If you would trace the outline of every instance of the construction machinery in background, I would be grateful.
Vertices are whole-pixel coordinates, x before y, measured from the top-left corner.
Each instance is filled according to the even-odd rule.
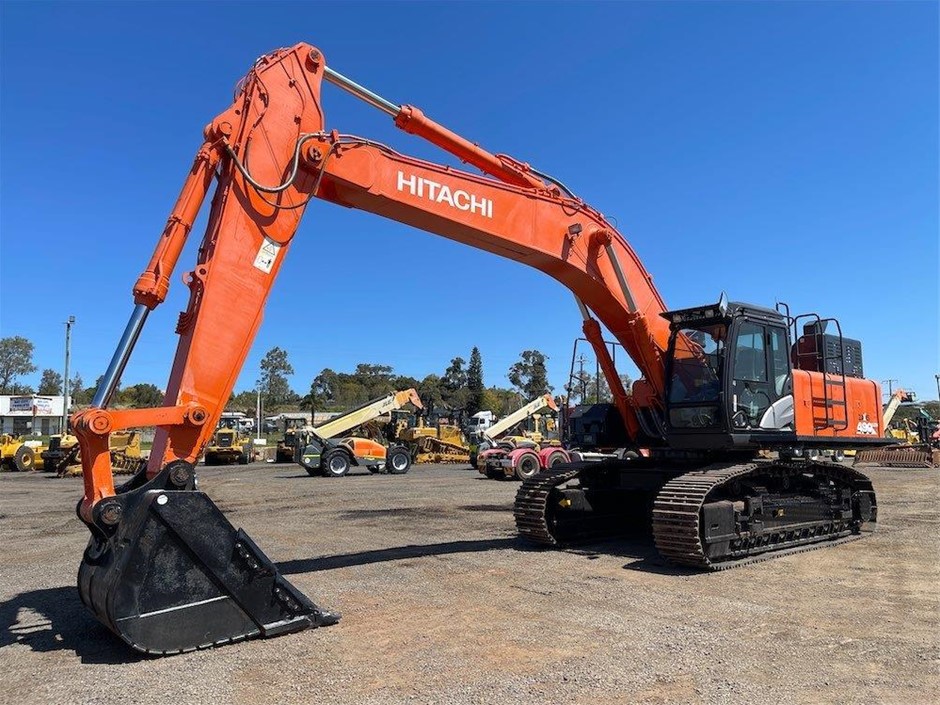
[[[468,463],[471,459],[471,448],[459,426],[438,422],[431,425],[425,425],[423,417],[419,417],[419,424],[399,430],[397,437],[398,441],[408,446],[414,463]]]
[[[573,456],[557,441],[550,443],[539,443],[529,439],[522,438],[513,440],[500,440],[495,447],[484,451],[478,459],[478,472],[491,479],[513,479],[524,480],[531,478],[541,471],[553,469],[560,465],[571,462]]]
[[[470,442],[473,456],[495,446],[497,441],[516,426],[534,417],[545,408],[549,409],[555,415],[558,411],[558,406],[551,394],[545,394],[528,402],[515,411],[498,420],[491,417],[488,424],[471,434]],[[531,433],[522,435],[533,440],[541,441],[544,425],[538,423]],[[475,458],[471,458],[472,467],[477,467]]]
[[[342,477],[346,475],[352,467],[359,466],[367,468],[372,473],[386,471],[391,474],[403,474],[408,472],[412,463],[411,451],[405,446],[396,444],[388,446],[373,439],[358,437],[335,438],[378,417],[400,409],[407,404],[423,410],[423,405],[416,390],[412,389],[394,392],[366,403],[334,418],[319,426],[300,430],[302,451],[298,463],[312,476]]]
[[[0,468],[22,472],[45,469],[42,454],[47,449],[41,439],[22,437],[5,433],[0,435]]]
[[[56,472],[58,477],[77,476],[82,474],[80,447],[76,436],[68,433],[64,435],[55,435],[50,438],[48,448],[41,453],[45,471]],[[115,474],[134,474],[147,464],[142,451],[140,431],[134,429],[110,434],[109,439],[109,450],[111,461]]]
[[[543,423],[540,411],[547,408],[555,415],[559,409],[551,394],[544,394],[504,417],[478,433],[476,439],[471,439],[471,465],[481,473],[492,479],[507,477],[515,477],[520,480],[531,476],[541,469],[552,467],[560,463],[569,461],[570,457],[557,439],[552,443],[543,443],[548,437],[542,432],[548,421]],[[533,421],[533,430],[521,432],[518,436],[508,437],[504,435],[518,425],[529,420]]]
[[[237,420],[222,420],[205,449],[204,456],[204,463],[208,466],[228,465],[235,464],[246,465],[251,461],[253,453],[252,442],[250,438],[243,435]]]
[[[894,392],[883,410],[883,427],[890,430],[893,419],[902,404],[910,404],[916,401],[916,395],[903,389],[899,389]]]
[[[306,415],[294,416],[284,415],[281,420],[283,425],[281,438],[277,442],[275,453],[275,462],[298,462],[300,454],[303,448],[303,431],[307,426]]]
[[[927,468],[940,467],[940,438],[936,437],[938,424],[922,411],[917,420],[903,419],[898,423],[892,424],[895,414],[902,404],[909,404],[916,401],[915,394],[898,388],[892,395],[883,411],[883,426],[887,438],[895,444],[879,448],[860,451],[855,456],[854,465],[909,468]]]
[[[196,461],[211,438],[262,319],[263,307],[311,198],[370,212],[537,268],[571,289],[609,387],[628,446],[640,452],[601,462],[562,464],[522,482],[513,505],[517,529],[524,539],[547,546],[619,532],[638,507],[647,507],[657,550],[668,561],[700,570],[719,570],[779,555],[837,544],[860,537],[877,519],[876,493],[865,474],[838,464],[804,459],[768,460],[762,454],[783,449],[875,447],[884,445],[880,385],[863,377],[860,342],[844,338],[836,320],[727,301],[669,311],[636,254],[612,223],[558,180],[517,159],[491,153],[433,121],[413,106],[395,104],[334,71],[317,48],[303,43],[260,57],[236,86],[233,105],[208,123],[197,155],[151,259],[134,286],[135,307],[90,407],[71,417],[82,451],[84,495],[77,512],[92,534],[77,575],[80,595],[94,615],[134,649],[153,654],[174,653],[337,623],[339,616],[315,604],[288,581],[244,530],[236,530],[196,482]],[[107,408],[147,317],[163,300],[188,236],[210,189],[212,205],[195,265],[185,276],[191,299],[176,328],[179,340],[163,408],[124,410]],[[384,144],[326,127],[321,96],[324,79],[391,116],[397,126],[436,145],[484,175],[404,155]],[[134,426],[158,427],[147,469],[116,490],[107,440],[109,433]],[[626,351],[642,374],[628,395],[601,338],[602,323]],[[727,279],[746,259],[733,246],[715,247],[709,260],[694,265]],[[681,248],[673,248],[672,258],[678,268],[686,266]],[[785,284],[786,271],[779,270],[774,286]]]
[[[69,433],[52,435],[49,440],[47,449],[40,454],[46,471],[55,472],[59,477],[64,476],[66,468],[77,467],[77,473],[81,473],[80,457],[79,459],[80,448],[77,437]]]
[[[631,441],[616,405],[609,402],[610,390],[603,388],[604,383],[598,360],[594,375],[584,374],[584,355],[578,356],[579,344],[584,343],[605,346],[611,364],[615,367],[618,350],[622,352],[622,346],[612,341],[600,340],[593,343],[586,338],[576,338],[573,349],[568,383],[565,388],[569,394],[578,392],[581,403],[569,408],[567,404],[559,410],[552,399],[551,408],[558,413],[560,441],[543,442],[535,433],[516,438],[501,438],[494,448],[483,451],[483,457],[475,466],[479,472],[491,479],[511,479],[526,480],[539,472],[569,462],[596,462],[622,459]],[[497,425],[488,432],[495,437],[501,429]],[[575,362],[580,362],[580,371],[575,375]],[[590,396],[594,396],[594,403],[585,403]]]

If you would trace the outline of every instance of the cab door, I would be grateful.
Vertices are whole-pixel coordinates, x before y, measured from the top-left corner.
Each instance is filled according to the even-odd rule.
[[[782,326],[742,318],[735,327],[733,355],[731,367],[729,397],[731,426],[733,431],[770,431],[791,430],[793,426],[793,402],[787,329]]]

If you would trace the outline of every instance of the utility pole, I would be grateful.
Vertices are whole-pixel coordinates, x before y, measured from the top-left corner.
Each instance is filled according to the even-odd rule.
[[[601,373],[599,365],[599,361],[596,357],[595,382],[595,403],[598,404],[600,403],[600,389]]]
[[[940,374],[935,374],[935,378],[937,383],[938,393],[938,400],[940,400]]]
[[[261,438],[262,428],[261,413],[261,393],[260,386],[257,390],[256,405],[256,424],[257,422],[256,431],[256,439]]]
[[[66,328],[65,347],[65,356],[63,386],[63,409],[60,433],[64,435],[67,431],[68,427],[68,414],[70,406],[70,381],[69,377],[70,355],[70,344],[71,328],[74,324],[76,319],[73,315],[70,315],[65,323]]]
[[[884,381],[883,379],[882,384],[888,384],[888,394],[889,400],[893,395],[893,383],[896,383],[900,380],[894,379],[889,379]]]
[[[579,369],[579,375],[578,380],[580,387],[580,395],[581,403],[585,403],[586,391],[586,380],[584,376],[584,366],[585,358],[583,354],[578,357]]]

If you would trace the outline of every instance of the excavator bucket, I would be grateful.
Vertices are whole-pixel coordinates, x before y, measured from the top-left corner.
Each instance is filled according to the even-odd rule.
[[[337,623],[340,615],[321,609],[280,575],[277,568],[243,530],[234,528],[205,493],[189,489],[161,488],[159,482],[152,481],[103,501],[96,515],[111,522],[115,528],[109,535],[95,529],[105,524],[97,522],[79,570],[78,585],[82,600],[95,616],[134,649],[151,654],[179,653],[259,637],[271,637],[298,630]]]

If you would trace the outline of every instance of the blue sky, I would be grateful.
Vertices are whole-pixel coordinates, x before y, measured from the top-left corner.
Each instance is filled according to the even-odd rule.
[[[397,103],[409,103],[492,151],[505,152],[555,175],[615,221],[641,256],[669,307],[679,308],[714,301],[724,289],[732,299],[838,316],[846,336],[863,340],[866,376],[894,380],[934,399],[938,357],[938,7],[934,2],[628,3],[584,4],[70,3],[6,2],[2,4],[0,136],[0,335],[24,335],[36,343],[36,365],[61,369],[64,318],[74,314],[73,367],[89,382],[103,372],[131,309],[131,285],[146,264],[208,121],[230,104],[233,86],[258,55],[303,40],[322,48],[330,65]],[[296,371],[292,384],[302,394],[320,368],[350,369],[358,362],[387,363],[403,374],[441,373],[451,357],[481,347],[487,384],[506,385],[505,371],[525,348],[546,351],[556,389],[567,379],[572,339],[581,331],[571,294],[540,272],[380,218],[317,202],[308,209],[236,389],[252,387],[261,355],[275,344],[287,349]],[[173,327],[187,295],[177,275],[168,301],[152,315],[123,381],[165,384],[175,346]],[[416,156],[448,162],[447,155],[394,128],[388,118],[328,86],[323,95],[328,127],[370,136]],[[179,268],[194,261],[199,225]]]

